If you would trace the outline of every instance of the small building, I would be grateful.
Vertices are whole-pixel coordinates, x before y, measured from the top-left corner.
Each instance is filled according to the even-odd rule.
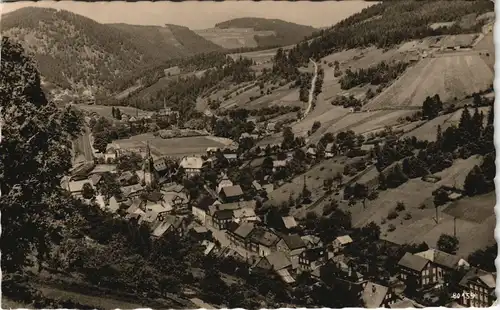
[[[111,161],[113,161],[117,159],[117,151],[115,147],[111,146],[110,147],[109,146],[104,154],[104,159],[106,162]]]
[[[455,255],[449,254],[445,252],[435,249],[429,249],[429,250],[417,253],[415,255],[422,257],[426,259],[431,262],[432,268],[432,279],[430,280],[432,284],[436,283],[445,282],[445,277],[450,274],[462,267],[469,267],[469,264],[463,259]]]
[[[233,214],[232,221],[236,223],[251,222],[256,222],[260,221],[259,217],[256,214],[254,208],[250,208],[246,207],[248,208],[244,208],[238,209],[233,211]]]
[[[73,181],[69,181],[67,184],[67,189],[74,197],[78,197],[78,198],[82,197],[83,191],[85,184],[89,184],[92,188],[94,188],[92,185],[92,181],[88,179],[84,179],[84,180]]]
[[[283,227],[285,230],[289,230],[298,226],[298,225],[294,217],[292,216],[285,216],[287,217],[282,217]]]
[[[273,162],[273,172],[275,172],[281,169],[285,169],[287,166],[288,161],[286,160],[276,160],[274,161]]]
[[[311,271],[316,269],[325,264],[327,260],[327,251],[323,248],[304,249],[300,254],[298,258],[299,266],[300,270],[305,271]]]
[[[219,230],[226,230],[229,223],[232,222],[233,214],[234,210],[217,210],[212,217],[213,219],[213,227]]]
[[[333,155],[335,155],[333,151],[334,143],[328,143],[325,148],[325,158],[331,158],[335,156]]]
[[[434,275],[432,271],[433,271],[430,261],[420,256],[412,254],[407,252],[400,260],[398,264],[400,271],[400,279],[412,290],[417,290],[423,287],[427,286],[433,282],[431,280]]]
[[[277,130],[277,124],[275,122],[271,122],[266,125],[266,130],[269,132],[276,132]]]
[[[257,191],[261,191],[262,189],[262,187],[260,183],[255,180],[252,183],[253,188]]]
[[[197,240],[208,240],[211,238],[212,234],[212,232],[206,228],[202,226],[196,226],[190,229],[192,230],[188,231],[190,232],[191,236]]]
[[[260,227],[253,230],[251,234],[249,247],[250,251],[257,253],[262,257],[266,256],[277,250],[276,249],[276,246],[280,239],[277,235],[266,229],[261,227]]]
[[[317,153],[315,149],[316,148],[310,147],[309,147],[306,152],[306,153],[309,157],[314,158],[316,157]]]
[[[222,188],[219,194],[220,196],[226,203],[235,202],[239,201],[243,196],[243,192],[240,186],[241,185],[234,185],[232,186],[228,186],[222,187]]]
[[[288,258],[281,252],[274,252],[269,255],[261,258],[254,266],[257,268],[265,270],[271,270],[276,272],[282,279],[285,283],[290,284],[296,281],[290,276],[289,269],[291,268],[292,264]]]
[[[187,176],[190,177],[200,174],[202,168],[204,163],[203,159],[200,157],[183,157],[181,161],[179,165],[179,166],[183,168]]]
[[[209,208],[216,200],[213,198],[209,196],[204,196],[197,204],[193,204],[192,207],[192,213],[195,219],[196,219],[203,225],[207,224],[206,223],[206,216],[209,210]]]
[[[333,252],[335,254],[341,253],[345,248],[346,247],[353,242],[352,238],[348,235],[343,235],[345,236],[340,236],[338,237],[332,242]]]
[[[464,290],[459,301],[460,304],[466,307],[475,307],[480,308],[492,306],[497,298],[495,294],[496,286],[496,273],[492,273],[473,267],[466,274],[459,283],[460,287]],[[467,298],[467,295],[472,293],[476,294],[476,298]]]
[[[367,282],[362,293],[362,299],[363,303],[366,308],[387,308],[397,300],[396,296],[390,288],[382,285],[371,282]]]
[[[238,155],[235,153],[224,153],[223,156],[226,160],[230,163],[236,162],[238,159]]]
[[[284,252],[287,256],[291,257],[293,256],[297,256],[305,250],[306,250],[306,246],[304,242],[298,234],[295,234],[287,235],[284,234],[280,236],[281,240],[278,242],[276,247],[278,251]]]
[[[216,190],[218,194],[220,193],[223,187],[225,187],[234,186],[233,182],[230,180],[226,174],[223,174],[218,183],[217,188]]]
[[[322,247],[323,245],[323,243],[319,237],[312,235],[304,235],[306,236],[301,236],[301,238],[304,242],[306,246],[306,248],[311,248]]]
[[[181,236],[185,234],[187,227],[186,219],[184,217],[171,215],[166,215],[158,222],[157,226],[153,228],[152,236],[156,238],[160,238],[166,233],[173,233],[179,236]]]
[[[129,171],[124,171],[117,179],[117,180],[122,186],[126,186],[133,185],[139,183],[139,178],[136,174]]]
[[[236,245],[240,246],[247,249],[250,241],[250,236],[255,227],[256,226],[252,223],[248,223],[244,222],[245,223],[238,224],[234,223],[234,225],[230,225],[227,232],[230,242]]]

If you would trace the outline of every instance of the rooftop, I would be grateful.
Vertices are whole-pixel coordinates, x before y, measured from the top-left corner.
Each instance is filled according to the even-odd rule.
[[[285,227],[288,229],[292,228],[297,226],[297,223],[294,217],[292,216],[288,216],[286,217],[282,217],[283,222]]]
[[[468,266],[469,264],[464,260],[457,256],[435,249],[429,249],[429,250],[421,252],[415,254],[428,260],[438,265],[453,269],[463,265]]]
[[[398,263],[398,265],[417,271],[422,271],[428,263],[429,261],[426,259],[420,256],[415,255],[411,253],[407,252],[400,260]]]
[[[276,252],[273,252],[269,255],[263,258],[265,259],[270,263],[274,270],[278,271],[286,268],[290,266],[291,266],[291,262],[287,257],[285,253],[278,251],[274,251]]]
[[[278,236],[262,228],[258,228],[254,229],[251,235],[251,240],[264,246],[272,246],[276,244],[279,240]]]
[[[242,224],[238,226],[234,232],[234,234],[238,236],[243,238],[247,238],[253,230],[256,227],[251,223],[242,223]]]
[[[200,157],[183,157],[179,165],[185,169],[201,169],[203,165],[203,159]]]
[[[372,282],[367,282],[362,294],[362,299],[366,308],[380,308],[388,291],[388,287],[383,286]]]
[[[297,234],[294,234],[290,235],[282,235],[282,238],[290,250],[293,250],[301,248],[306,246],[304,242],[301,237]]]
[[[223,194],[227,197],[237,197],[243,195],[243,192],[240,186],[241,185],[234,185],[232,186],[228,186],[224,187],[221,189],[221,193],[225,193]]]

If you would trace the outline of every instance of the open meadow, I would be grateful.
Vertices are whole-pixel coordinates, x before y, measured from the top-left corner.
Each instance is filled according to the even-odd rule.
[[[90,113],[96,113],[100,116],[111,119],[113,118],[112,114],[112,110],[113,106],[97,105],[86,105],[78,104],[77,106],[78,108]],[[123,113],[131,116],[135,116],[136,114],[145,115],[151,115],[154,113],[150,111],[146,111],[132,107],[128,106],[114,106],[117,108]]]

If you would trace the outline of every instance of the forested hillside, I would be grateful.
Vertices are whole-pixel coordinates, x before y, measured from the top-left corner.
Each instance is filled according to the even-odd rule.
[[[2,16],[2,35],[10,37],[14,41],[20,42],[27,50],[33,54],[38,63],[40,71],[45,80],[63,89],[79,92],[87,91],[94,94],[100,91],[106,91],[111,82],[129,75],[139,68],[150,67],[170,60],[200,53],[221,50],[218,46],[198,36],[193,32],[186,28],[174,26],[165,27],[145,26],[135,26],[119,24],[111,25],[100,24],[88,18],[62,10],[27,7]]]
[[[221,29],[236,28],[250,28],[259,31],[275,31],[275,36],[255,36],[255,40],[257,41],[259,47],[267,47],[282,46],[294,44],[307,37],[308,37],[318,30],[310,26],[301,25],[276,19],[254,18],[238,18],[216,24],[216,27]]]

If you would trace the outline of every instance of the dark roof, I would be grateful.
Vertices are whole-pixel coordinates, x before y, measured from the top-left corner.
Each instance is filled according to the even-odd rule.
[[[243,192],[240,186],[241,185],[236,185],[232,186],[223,187],[220,192],[224,193],[225,197],[235,197],[243,195]]]
[[[238,236],[243,238],[247,238],[250,235],[254,228],[255,227],[254,224],[250,223],[242,223],[234,232],[234,234]]]
[[[461,258],[457,256],[448,253],[435,249],[429,249],[429,250],[415,254],[418,256],[420,256],[427,259],[431,261],[437,265],[453,269],[457,268],[460,262]]]
[[[398,265],[417,271],[422,271],[429,262],[428,260],[422,257],[415,255],[411,253],[407,252],[400,260],[398,263]]]
[[[322,257],[324,257],[325,251],[325,249],[321,248],[315,248],[311,249],[306,249],[303,253],[302,251],[301,256],[311,262],[319,260]]]
[[[297,234],[293,234],[291,235],[283,235],[281,236],[285,243],[291,251],[292,250],[298,249],[306,246],[304,242],[301,237]]]
[[[177,216],[171,215],[166,215],[164,221],[165,223],[169,223],[170,224],[175,228],[179,228],[181,225],[184,219],[185,218]]]
[[[491,273],[480,269],[475,267],[472,267],[466,274],[459,283],[462,286],[466,287],[468,286],[468,282],[472,280],[478,280],[483,283],[489,288],[494,290],[496,287],[496,273]]]
[[[380,308],[388,291],[388,287],[371,282],[367,282],[365,286],[362,294],[362,298],[365,308]]]
[[[262,228],[257,228],[252,231],[251,236],[251,240],[262,245],[267,246],[272,246],[276,244],[279,240],[279,237],[273,233]]]
[[[288,267],[292,265],[290,261],[283,252],[276,251],[263,258],[261,261],[266,260],[267,260],[272,267],[272,269],[277,271]],[[260,262],[257,266],[261,266]]]
[[[157,202],[161,200],[163,196],[160,192],[153,192],[149,194],[147,200],[153,202]]]
[[[205,196],[198,202],[197,207],[200,209],[207,211],[212,204],[217,200],[215,199],[210,196]]]
[[[214,218],[216,218],[222,220],[232,219],[233,214],[233,210],[219,210],[214,213]]]

